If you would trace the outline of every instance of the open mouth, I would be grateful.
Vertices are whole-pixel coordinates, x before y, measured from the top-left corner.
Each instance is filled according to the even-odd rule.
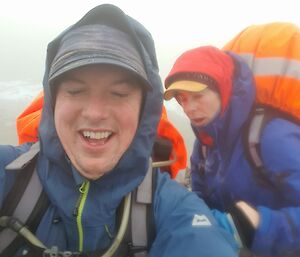
[[[107,142],[111,137],[114,134],[110,131],[91,131],[85,130],[81,132],[81,134],[85,141],[86,141],[91,144],[103,144]]]
[[[193,119],[191,120],[193,124],[197,125],[201,125],[205,120],[205,118],[195,118],[197,119]]]

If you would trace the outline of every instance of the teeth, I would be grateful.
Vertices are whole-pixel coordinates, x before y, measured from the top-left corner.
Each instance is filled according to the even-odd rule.
[[[83,131],[83,133],[84,137],[92,139],[97,139],[97,140],[101,139],[105,139],[109,137],[112,133],[113,132],[104,131],[106,132],[99,132],[87,131]]]

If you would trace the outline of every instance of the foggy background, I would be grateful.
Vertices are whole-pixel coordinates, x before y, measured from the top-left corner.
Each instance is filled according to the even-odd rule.
[[[19,1],[14,0],[1,2],[0,9],[0,118],[1,122],[0,129],[0,144],[17,144],[15,124],[15,119],[29,102],[34,98],[41,89],[47,44],[66,28],[74,23],[93,7],[105,3],[111,3],[120,7],[123,11],[139,21],[150,31],[155,41],[161,77],[163,81],[174,61],[183,51],[196,47],[209,44],[221,47],[243,29],[250,25],[276,21],[283,21],[292,22],[300,25],[300,18],[298,5],[296,0],[277,1],[265,0],[240,1],[236,0],[215,0],[155,1],[134,1],[130,0],[108,1],[65,1],[61,0],[41,1]],[[165,102],[170,118],[183,135],[189,152],[191,150],[193,138],[189,123],[181,110],[175,101]]]

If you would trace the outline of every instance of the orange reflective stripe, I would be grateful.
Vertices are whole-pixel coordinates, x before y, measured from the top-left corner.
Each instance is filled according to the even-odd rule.
[[[285,76],[297,79],[300,79],[300,73],[298,72],[294,72],[300,70],[300,61],[298,60],[284,58],[278,57],[266,57],[262,58],[255,57],[255,55],[249,53],[245,54],[241,53],[242,54],[239,54],[247,64],[248,64],[252,71],[255,76]]]
[[[223,50],[231,51],[240,55],[246,62],[252,70],[255,79],[256,89],[256,102],[267,105],[280,110],[288,114],[293,116],[296,120],[300,121],[300,35],[300,28],[293,24],[276,22],[267,24],[251,26],[245,29],[232,40],[223,47]]]

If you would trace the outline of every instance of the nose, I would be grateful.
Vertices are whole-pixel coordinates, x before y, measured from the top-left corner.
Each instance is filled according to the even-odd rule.
[[[92,95],[94,96],[91,96],[85,105],[85,106],[82,113],[85,118],[92,122],[95,122],[107,119],[109,115],[109,107],[105,98],[105,97],[97,95]]]
[[[195,101],[194,102],[193,98],[192,98],[188,97],[190,98],[186,98],[184,102],[183,100],[181,103],[181,105],[184,111],[188,116],[192,115],[196,110],[197,112],[197,105]]]

